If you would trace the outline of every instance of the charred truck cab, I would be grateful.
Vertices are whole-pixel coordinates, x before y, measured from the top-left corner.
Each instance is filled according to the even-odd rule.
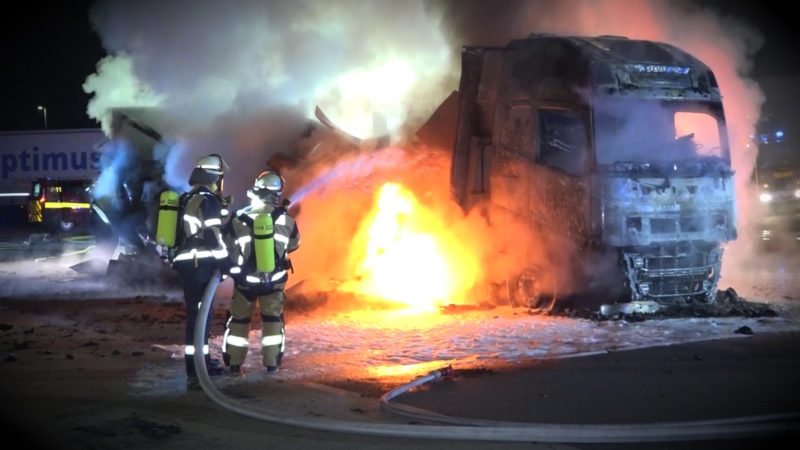
[[[572,279],[568,286],[553,280],[564,261],[536,261],[508,275],[508,294],[512,302],[534,307],[551,306],[564,295],[590,290],[609,304],[600,306],[603,312],[650,312],[680,298],[714,302],[720,271],[723,243],[736,238],[735,190],[722,99],[714,74],[705,64],[684,51],[667,44],[613,36],[583,37],[532,35],[501,48],[468,46],[463,49],[458,121],[452,164],[451,185],[454,196],[465,211],[480,207],[489,218],[509,214],[552,245],[567,242],[563,251],[577,254],[568,263]],[[611,259],[613,277],[601,272],[596,262]],[[613,298],[604,284],[610,281],[620,288]]]

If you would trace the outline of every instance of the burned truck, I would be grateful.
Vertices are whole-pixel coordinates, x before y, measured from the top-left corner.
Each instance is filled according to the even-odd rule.
[[[463,48],[457,125],[452,162],[451,185],[453,196],[466,212],[478,208],[491,220],[501,215],[510,215],[542,239],[541,246],[567,245],[577,256],[567,262],[536,260],[509,273],[505,283],[510,301],[531,307],[551,307],[564,297],[603,298],[605,311],[649,312],[676,301],[715,301],[724,243],[736,238],[735,189],[722,98],[715,76],[705,64],[683,50],[667,44],[615,36],[582,37],[535,34],[502,47],[467,46]],[[574,278],[566,289],[548,265],[567,264]],[[611,274],[599,271],[603,260],[611,260]],[[612,296],[609,283],[621,288]]]

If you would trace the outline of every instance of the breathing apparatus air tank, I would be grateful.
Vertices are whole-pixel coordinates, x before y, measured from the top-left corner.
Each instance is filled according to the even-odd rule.
[[[259,272],[268,273],[272,272],[275,267],[274,232],[273,221],[270,214],[258,214],[254,220],[253,230],[254,240],[254,248],[256,260],[256,267]]]
[[[165,190],[160,194],[160,198],[156,236],[156,240],[157,244],[170,248],[174,247],[175,243],[178,220],[179,198],[177,192],[170,190]]]

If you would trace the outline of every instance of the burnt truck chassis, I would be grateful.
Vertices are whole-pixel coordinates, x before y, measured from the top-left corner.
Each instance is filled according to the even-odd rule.
[[[722,244],[736,238],[735,193],[721,96],[713,73],[698,59],[670,45],[611,36],[589,38],[546,35],[533,35],[503,47],[465,47],[462,53],[462,75],[459,91],[459,109],[450,183],[454,197],[465,211],[480,207],[489,216],[501,210],[511,213],[541,236],[567,238],[580,252],[584,261],[615,258],[619,277],[611,276],[622,292],[598,307],[605,316],[621,313],[649,313],[685,300],[715,302],[723,252]],[[602,103],[657,104],[674,113],[684,108],[712,117],[718,131],[718,143],[702,155],[692,133],[665,141],[615,142],[620,146],[638,146],[636,157],[601,161],[598,153],[606,141],[617,139],[622,132],[607,130]],[[560,149],[577,149],[581,142],[571,147],[569,138],[546,138],[541,118],[549,111],[571,111],[585,127],[585,159],[573,166],[546,160],[545,149],[554,141]],[[510,302],[550,310],[561,300],[555,283],[540,275],[546,271],[534,266],[509,275],[506,282]],[[599,280],[579,262],[572,266],[591,294],[609,293],[607,280]],[[523,137],[503,140],[511,119],[523,124]],[[617,122],[633,120],[618,112]],[[522,145],[514,149],[513,142],[521,140]],[[527,186],[528,194],[518,187]]]

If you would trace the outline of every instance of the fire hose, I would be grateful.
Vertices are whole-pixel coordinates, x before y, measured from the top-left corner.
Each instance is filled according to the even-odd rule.
[[[453,417],[416,408],[390,404],[391,400],[415,387],[454,374],[449,366],[416,379],[385,394],[380,398],[382,411],[424,422],[443,423],[449,425],[379,424],[321,418],[293,418],[240,402],[226,396],[215,386],[207,372],[205,357],[202,352],[195,352],[194,363],[201,387],[209,398],[223,408],[241,415],[276,424],[306,429],[382,437],[490,441],[581,443],[609,443],[687,441],[767,436],[797,433],[800,414],[792,413],[708,420],[635,424],[572,424],[507,422]],[[203,348],[207,319],[220,278],[219,272],[215,272],[203,295],[193,337],[194,348]]]

